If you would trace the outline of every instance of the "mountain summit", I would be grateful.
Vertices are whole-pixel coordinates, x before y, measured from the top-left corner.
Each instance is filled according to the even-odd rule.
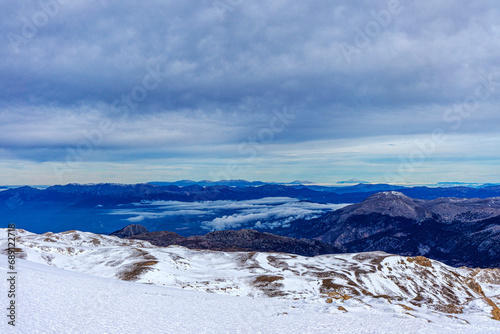
[[[121,229],[110,234],[110,235],[115,236],[122,238],[131,237],[137,235],[138,235],[149,232],[146,227],[143,226],[138,224],[131,224]]]
[[[347,206],[324,216],[304,231],[306,235],[331,244],[348,252],[379,250],[404,255],[425,255],[452,265],[458,265],[500,267],[500,198],[478,199],[440,198],[433,200],[414,199],[395,191],[376,193],[360,203]]]

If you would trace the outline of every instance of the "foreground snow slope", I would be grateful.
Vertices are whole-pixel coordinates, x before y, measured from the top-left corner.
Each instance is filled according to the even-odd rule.
[[[19,297],[17,301],[19,308],[17,327],[12,328],[6,324],[6,317],[1,317],[2,333],[21,333],[25,334],[46,333],[250,333],[438,333],[500,333],[500,329],[494,321],[478,321],[469,326],[455,319],[433,316],[432,322],[406,315],[402,310],[390,310],[362,307],[346,313],[324,303],[310,303],[285,299],[237,297],[127,282],[63,270],[29,261],[17,260]],[[7,258],[0,254],[0,272],[5,277]],[[2,292],[6,289],[6,282],[2,280]]]
[[[40,298],[62,308],[66,305],[82,318],[90,305],[105,312],[101,315],[94,313],[87,316],[99,323],[108,321],[108,312],[116,319],[115,326],[126,323],[137,314],[149,319],[161,319],[167,315],[176,317],[177,321],[190,323],[206,316],[206,321],[219,322],[213,319],[233,319],[245,319],[258,328],[228,327],[227,333],[238,329],[242,332],[289,332],[293,327],[282,326],[280,318],[286,316],[289,322],[306,332],[334,331],[341,328],[357,333],[390,333],[392,327],[383,327],[384,322],[399,323],[410,332],[455,332],[500,333],[500,321],[493,320],[500,293],[500,272],[496,270],[457,269],[423,258],[407,258],[379,252],[305,257],[280,253],[259,253],[198,251],[179,247],[160,248],[143,241],[129,240],[75,231],[40,235],[18,230],[18,256],[29,261],[18,260],[26,273],[20,272],[20,290],[26,303],[19,302],[21,313],[27,310],[30,318],[37,317],[36,306],[25,308]],[[184,310],[162,306],[159,310],[155,303],[165,303],[162,294],[170,296],[168,303]],[[0,250],[6,249],[5,231],[0,231]],[[38,291],[39,297],[26,297],[25,291]],[[193,328],[186,328],[177,332],[200,332]],[[79,274],[57,270],[46,265],[81,273]],[[122,280],[153,284],[158,287],[128,282]],[[53,319],[54,323],[64,323],[63,319]],[[47,290],[45,285],[54,287],[54,291]],[[6,260],[0,264],[3,269],[7,264]],[[62,309],[54,314],[68,313]],[[84,309],[79,310],[79,304],[85,304]],[[81,296],[67,297],[81,292]],[[394,332],[402,332],[394,326]],[[254,324],[254,319],[262,324]],[[90,274],[101,278],[84,275]]]

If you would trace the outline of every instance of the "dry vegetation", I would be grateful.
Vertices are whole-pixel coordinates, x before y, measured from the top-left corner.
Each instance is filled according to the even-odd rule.
[[[500,308],[490,299],[486,297],[485,298],[486,302],[493,308],[492,311],[492,318],[496,320],[500,321]]]
[[[474,291],[479,294],[484,295],[484,293],[480,284],[476,282],[473,278],[469,278],[467,279],[466,279],[465,283],[468,287]]]
[[[256,284],[262,284],[266,285],[270,283],[277,282],[275,281],[283,280],[283,277],[279,276],[265,275],[261,275],[256,278],[254,282]]]
[[[24,259],[26,258],[26,254],[21,248],[17,248],[18,247],[14,248],[10,248],[11,251],[12,249],[15,253],[15,257],[20,259]],[[9,253],[9,248],[7,248],[0,251],[1,254],[8,255]]]
[[[459,314],[463,313],[463,307],[453,304],[439,304],[434,307],[434,309],[437,311],[450,314]]]
[[[130,281],[134,281],[139,279],[141,275],[152,269],[150,268],[158,263],[157,258],[143,250],[135,247],[137,257],[143,261],[136,262],[131,265],[127,268],[118,274],[117,273],[117,277],[122,280]]]
[[[425,267],[432,267],[432,263],[431,262],[428,258],[421,256],[417,256],[415,257],[409,257],[408,256],[407,261],[411,263],[415,262],[415,263]]]
[[[330,298],[327,299],[334,299],[344,301],[351,299],[352,297],[346,294],[339,292],[331,292],[326,295]]]
[[[144,262],[139,262],[135,263],[124,271],[117,275],[119,279],[127,281],[134,281],[140,278],[140,276],[146,272],[151,269],[152,266],[156,265],[159,261],[142,261]]]
[[[280,297],[288,295],[283,291],[281,289],[284,285],[278,282],[284,279],[284,278],[280,276],[266,275],[262,275],[255,278],[253,282],[254,286],[258,288],[262,291],[269,297]]]
[[[402,307],[402,308],[408,311],[414,311],[414,309],[406,305],[400,303],[396,304]]]

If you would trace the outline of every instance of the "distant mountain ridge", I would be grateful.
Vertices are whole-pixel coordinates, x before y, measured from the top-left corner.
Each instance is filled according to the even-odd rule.
[[[110,234],[123,238],[147,241],[157,246],[164,247],[175,245],[183,246],[192,249],[202,249],[222,251],[249,251],[272,252],[281,252],[307,256],[314,256],[324,254],[338,253],[340,250],[331,245],[322,242],[317,240],[303,239],[299,239],[267,233],[260,233],[253,230],[245,229],[236,231],[230,230],[216,231],[200,236],[183,237],[176,233],[168,231],[144,232],[141,235],[135,232],[147,230],[146,228],[140,225],[130,225]]]
[[[210,186],[221,186],[221,185],[225,186],[240,187],[255,186],[259,186],[269,184],[279,184],[277,183],[271,183],[259,181],[250,181],[238,179],[236,180],[225,180],[215,181],[205,180],[197,181],[191,180],[167,181],[157,181],[147,182],[150,184],[160,186],[167,186],[172,185],[182,187],[187,186],[198,185],[203,187]]]
[[[358,203],[381,191],[398,191],[412,198],[433,200],[442,197],[473,198],[487,198],[500,196],[500,186],[494,185],[480,188],[458,187],[445,187],[437,188],[423,187],[403,188],[398,186],[383,184],[361,184],[350,186],[329,187],[303,184],[291,185],[267,184],[256,186],[233,186],[221,185],[203,186],[196,184],[181,186],[174,185],[134,184],[121,184],[106,183],[102,184],[72,184],[52,186],[42,189],[25,186],[0,191],[0,214],[6,222],[15,222],[19,227],[41,233],[49,231],[61,231],[75,229],[107,234],[125,225],[121,218],[110,214],[121,206],[136,203],[160,201],[195,202],[226,201],[240,201],[260,199],[272,197],[286,197],[314,203],[330,203],[335,204]],[[272,232],[299,238],[311,236],[300,231],[295,234],[288,230],[269,230],[254,225],[240,227],[256,229],[261,232]],[[228,212],[223,214],[231,216],[235,212]],[[302,222],[307,225],[315,221]],[[149,225],[150,230],[158,229]]]
[[[42,201],[60,201],[86,204],[92,204],[99,199],[112,203],[130,203],[130,201],[151,200],[171,200],[190,201],[234,199],[232,200],[249,199],[278,196],[284,196],[322,202],[336,203],[359,202],[378,192],[396,190],[410,197],[422,199],[435,199],[441,197],[474,198],[500,197],[500,186],[495,185],[479,188],[473,188],[460,186],[454,187],[406,187],[384,184],[360,184],[342,187],[332,187],[312,185],[292,185],[268,184],[237,186],[220,185],[202,186],[198,183],[181,186],[171,184],[167,185],[157,185],[149,183],[139,184],[120,184],[104,183],[102,184],[72,184],[51,186],[44,189],[39,189],[27,186],[6,189],[0,192],[0,207],[7,201],[22,203],[33,200]]]
[[[314,238],[341,248],[344,252],[371,251],[377,250],[412,256],[423,255],[456,266],[467,265],[465,266],[500,267],[500,197],[485,199],[440,198],[433,200],[413,199],[400,192],[391,191],[375,194],[360,203],[347,206],[328,214],[309,225],[300,225],[296,229],[300,231],[302,237]]]
[[[149,232],[146,227],[136,224],[132,224],[110,234],[112,236],[116,236],[122,238],[132,237],[138,235]]]
[[[337,184],[370,184],[370,182],[357,179],[350,179],[348,180],[342,181],[338,181]]]

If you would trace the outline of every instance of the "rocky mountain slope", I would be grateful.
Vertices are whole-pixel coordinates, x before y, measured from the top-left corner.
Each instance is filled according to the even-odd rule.
[[[404,255],[424,255],[455,266],[465,265],[469,266],[500,267],[500,197],[484,199],[439,198],[434,200],[426,200],[412,199],[399,192],[392,191],[375,194],[360,203],[348,206],[330,213],[306,226],[302,225],[297,227],[303,236],[315,238],[350,252],[379,250]]]
[[[138,224],[130,224],[132,225],[128,225],[121,229],[110,234],[110,235],[115,236],[122,238],[131,237],[137,235],[138,235],[149,232],[146,227],[143,226]]]
[[[191,250],[180,246],[158,247],[146,241],[120,238],[75,231],[37,235],[23,230],[17,230],[18,257],[64,269],[93,275],[184,289],[243,296],[284,298],[291,301],[297,307],[318,303],[338,312],[354,312],[375,310],[430,321],[437,316],[450,318],[465,325],[481,320],[500,319],[500,274],[499,270],[456,268],[422,257],[403,257],[381,252],[375,252],[307,257],[281,253],[247,252],[224,252],[201,250]],[[0,238],[0,249],[5,250],[7,246],[6,232],[3,228]]]
[[[172,245],[177,245],[186,247],[192,249],[202,249],[224,251],[240,251],[281,252],[301,255],[306,256],[313,256],[324,254],[338,253],[340,250],[331,245],[317,240],[307,239],[299,239],[267,233],[260,233],[256,231],[247,229],[236,231],[230,230],[216,231],[200,236],[183,237],[176,233],[167,231],[163,231],[149,232],[136,235],[132,234],[125,236],[129,238],[148,241],[155,245],[164,247]],[[119,231],[140,230],[146,229],[140,225],[129,225],[123,229],[111,234],[117,236],[126,235]]]

